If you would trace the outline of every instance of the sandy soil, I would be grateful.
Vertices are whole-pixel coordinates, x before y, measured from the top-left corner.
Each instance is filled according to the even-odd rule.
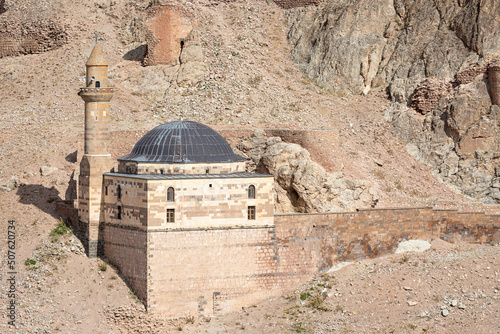
[[[55,200],[68,198],[68,183],[78,166],[74,156],[81,156],[83,128],[83,103],[76,93],[83,82],[84,64],[93,46],[93,31],[99,32],[117,92],[112,101],[111,114],[112,131],[148,130],[161,123],[180,118],[202,121],[219,129],[291,128],[322,129],[331,133],[327,141],[312,146],[310,154],[330,171],[342,171],[346,176],[370,181],[380,196],[379,206],[390,206],[396,203],[450,201],[452,208],[462,205],[482,210],[482,205],[470,201],[436,180],[430,169],[407,154],[404,146],[391,135],[389,125],[381,112],[387,102],[381,86],[365,97],[329,91],[316,85],[300,73],[289,59],[290,47],[286,42],[286,27],[282,11],[272,3],[244,0],[209,7],[209,1],[192,1],[202,34],[203,51],[210,68],[210,75],[198,85],[177,90],[166,99],[151,101],[124,85],[127,76],[144,73],[139,61],[124,60],[124,55],[139,45],[121,43],[122,28],[140,11],[143,1],[116,1],[114,6],[101,6],[105,1],[53,0],[68,28],[71,42],[61,48],[47,53],[0,59],[0,186],[14,176],[20,186],[7,193],[0,193],[0,237],[7,240],[9,220],[15,219],[16,237],[17,329],[8,327],[6,313],[2,312],[1,333],[157,333],[173,332],[204,333],[296,333],[326,333],[334,331],[358,333],[448,333],[499,333],[499,246],[453,245],[435,241],[435,249],[422,254],[396,255],[357,262],[327,276],[320,277],[286,296],[216,318],[163,320],[149,316],[114,269],[100,259],[90,260],[83,255],[79,241],[70,233],[56,234],[59,222],[55,207]],[[0,268],[0,290],[7,291],[8,270]],[[113,144],[117,151],[130,149],[134,141]],[[45,177],[39,173],[42,166],[57,167],[55,171]],[[1,242],[0,257],[7,260],[7,242]],[[3,310],[9,299],[3,292],[0,298]],[[441,308],[446,307],[450,315],[443,317]]]

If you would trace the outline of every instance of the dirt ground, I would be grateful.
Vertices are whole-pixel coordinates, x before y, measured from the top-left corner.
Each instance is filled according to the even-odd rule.
[[[290,60],[283,11],[273,4],[262,1],[239,0],[212,6],[209,1],[194,0],[205,57],[211,73],[198,85],[175,90],[168,98],[155,101],[149,100],[125,84],[129,76],[140,77],[145,71],[138,61],[125,60],[124,55],[139,46],[121,42],[122,28],[134,18],[139,1],[117,1],[115,6],[102,6],[103,0],[52,0],[69,29],[69,44],[46,53],[0,59],[0,186],[15,178],[17,185],[12,191],[0,194],[0,256],[3,264],[0,270],[1,333],[328,333],[336,331],[343,333],[500,333],[499,296],[500,284],[499,245],[452,245],[435,239],[432,250],[417,254],[401,254],[355,262],[339,270],[320,277],[282,297],[249,306],[241,311],[213,318],[158,319],[148,315],[113,267],[100,259],[87,259],[78,240],[61,226],[54,204],[57,200],[71,198],[68,186],[82,153],[83,124],[83,101],[76,95],[83,82],[84,64],[93,46],[94,30],[99,32],[116,90],[110,109],[112,131],[145,131],[165,122],[181,118],[201,121],[217,129],[291,128],[296,129],[323,129],[332,133],[327,142],[313,144],[312,157],[330,171],[342,171],[346,177],[369,180],[380,197],[379,207],[403,203],[435,203],[447,200],[454,209],[463,205],[482,211],[483,206],[464,197],[437,180],[430,169],[407,154],[405,146],[393,137],[382,112],[387,102],[383,87],[376,88],[365,97],[325,90],[304,77]],[[15,236],[16,328],[9,327],[7,311],[10,271],[7,266],[9,226],[15,226]],[[113,142],[117,152],[131,147],[132,143]],[[52,172],[41,174],[42,166],[53,167]]]

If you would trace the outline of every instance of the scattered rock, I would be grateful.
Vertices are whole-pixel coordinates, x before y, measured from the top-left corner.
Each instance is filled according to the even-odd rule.
[[[447,317],[449,315],[449,311],[447,309],[443,309],[441,312],[441,313],[443,317]]]
[[[42,166],[40,169],[41,176],[47,176],[53,173],[59,169],[55,167],[46,166]]]
[[[412,301],[407,301],[408,306],[414,306],[418,304],[418,302]]]
[[[423,240],[407,240],[409,241],[404,241],[400,243],[399,244],[395,252],[395,253],[400,254],[398,253],[415,252],[423,252],[431,248],[431,244],[427,241]]]
[[[458,300],[454,299],[455,300],[452,300],[450,304],[452,307],[456,307],[458,304]]]
[[[1,187],[0,188],[0,192],[5,193],[9,192],[16,188],[20,185],[20,183],[18,179],[14,177],[11,177],[11,178],[7,180],[5,184]]]

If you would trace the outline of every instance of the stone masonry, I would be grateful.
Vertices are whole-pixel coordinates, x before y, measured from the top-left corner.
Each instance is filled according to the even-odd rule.
[[[499,106],[500,106],[500,59],[497,59],[496,61],[489,64],[488,70],[488,74],[492,104]]]
[[[103,220],[101,207],[102,195],[103,173],[110,170],[113,166],[109,149],[109,103],[114,93],[113,88],[108,87],[108,80],[107,71],[108,65],[97,42],[86,64],[86,87],[80,89],[79,95],[85,102],[85,144],[84,155],[81,161],[80,174],[78,180],[79,216],[82,222],[88,225],[86,232],[84,244],[88,250],[89,257],[97,257],[99,225]]]
[[[163,65],[178,65],[180,62],[179,58],[185,41],[188,37],[193,28],[192,16],[182,4],[178,3],[168,3],[151,8],[148,13],[148,17],[146,21],[146,39],[148,47],[147,54],[144,60],[144,66]]]
[[[237,310],[265,299],[280,295],[330,268],[336,262],[390,254],[402,240],[439,238],[452,242],[460,240],[468,242],[500,243],[500,216],[481,213],[461,213],[450,210],[434,210],[430,208],[409,208],[405,209],[373,209],[347,213],[311,214],[279,214],[274,216],[274,226],[241,226],[206,228],[147,229],[109,224],[104,225],[104,248],[106,257],[116,263],[140,299],[144,301],[149,312],[167,317],[212,315]],[[143,260],[148,263],[144,268]]]
[[[20,10],[14,6],[10,7],[6,10],[4,6],[4,1],[0,1],[0,58],[4,57],[15,56],[26,54],[40,53],[57,48],[67,43],[68,35],[66,31],[67,27],[60,23],[62,21],[51,13],[55,12],[42,6],[41,2],[32,0],[30,5]]]
[[[289,9],[292,8],[309,6],[314,5],[318,5],[326,1],[327,0],[274,0],[275,3],[281,7],[285,9]]]

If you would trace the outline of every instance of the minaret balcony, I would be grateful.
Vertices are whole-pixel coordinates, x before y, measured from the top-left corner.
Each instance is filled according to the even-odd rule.
[[[114,88],[108,87],[103,88],[103,87],[96,88],[92,87],[81,87],[80,90],[78,94],[84,101],[88,102],[109,101],[112,97],[114,94]]]

